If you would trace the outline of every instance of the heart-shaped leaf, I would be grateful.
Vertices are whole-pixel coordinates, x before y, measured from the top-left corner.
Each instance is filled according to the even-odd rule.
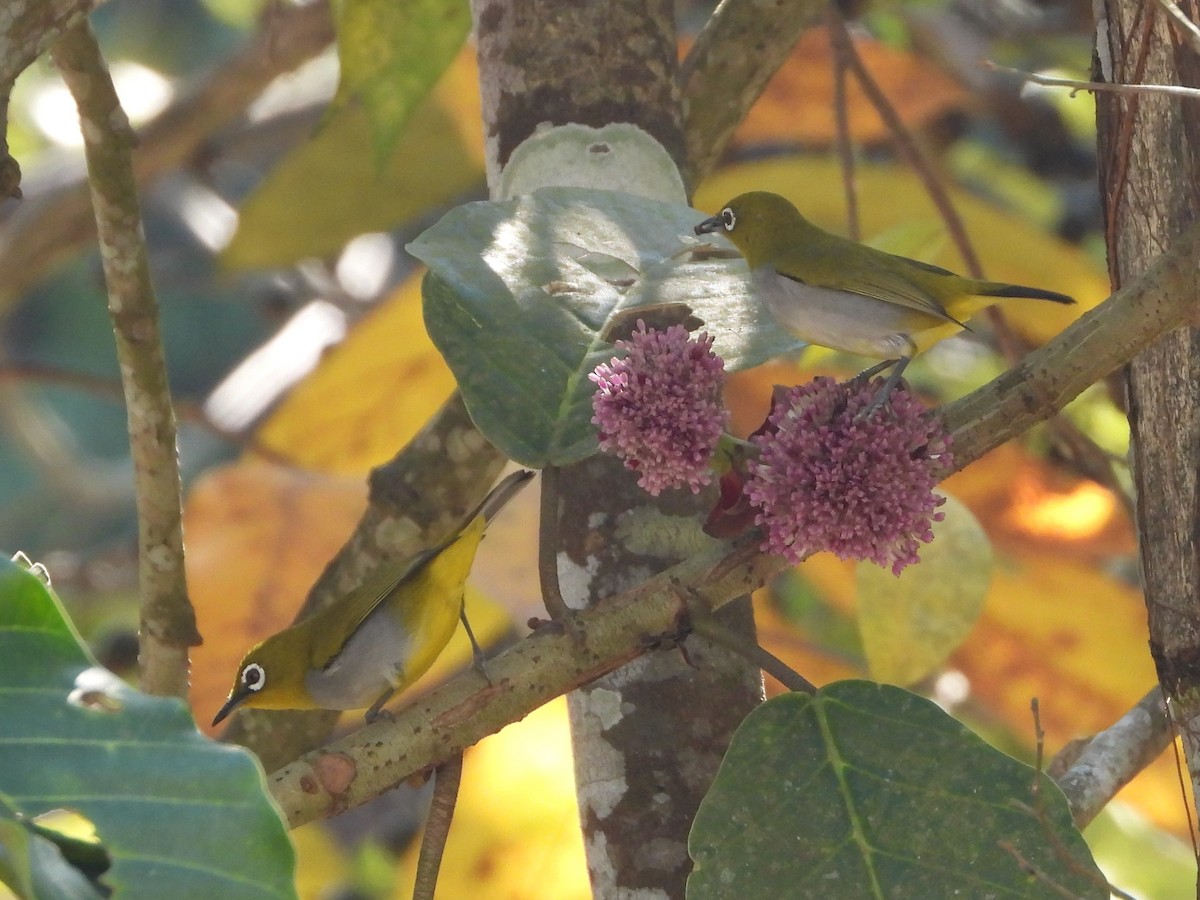
[[[1108,898],[1105,882],[1070,817],[1064,796],[1050,779],[988,745],[930,701],[896,687],[844,680],[824,687],[813,696],[790,694],[774,698],[753,711],[738,729],[710,791],[700,805],[688,842],[695,865],[686,885],[688,898],[771,897],[869,898],[894,897]]]

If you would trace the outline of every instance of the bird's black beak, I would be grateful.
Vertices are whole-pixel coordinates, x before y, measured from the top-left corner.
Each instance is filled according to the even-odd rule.
[[[212,722],[214,727],[224,720],[228,715],[238,707],[247,695],[234,690],[230,695],[226,702],[217,713]]]
[[[693,228],[696,235],[719,232],[724,230],[724,224],[721,216],[713,216],[702,221]]]

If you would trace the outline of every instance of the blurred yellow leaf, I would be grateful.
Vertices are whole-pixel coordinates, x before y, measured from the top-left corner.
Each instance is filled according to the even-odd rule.
[[[953,664],[969,678],[972,696],[981,699],[1017,733],[1033,734],[1029,706],[1031,697],[1040,697],[1042,725],[1052,746],[1108,726],[1128,710],[1157,679],[1147,648],[1148,634],[1140,591],[1089,565],[1077,562],[1059,552],[1030,550],[999,562],[979,627],[953,658]]]
[[[1064,306],[1029,300],[1006,300],[1001,308],[1018,332],[1034,342],[1044,342],[1109,294],[1107,275],[1074,246],[952,186],[949,193],[990,279],[1062,291],[1076,298],[1078,305]],[[839,166],[832,158],[788,157],[721,168],[701,186],[694,201],[698,209],[715,211],[735,195],[752,190],[769,190],[789,197],[808,218],[831,232],[845,234],[845,202]],[[941,220],[918,177],[908,168],[900,165],[860,165],[855,169],[860,197],[860,222],[865,239],[914,220],[940,225]],[[948,239],[941,250],[926,261],[963,273],[965,267]]]
[[[262,448],[297,465],[337,473],[363,473],[394,456],[412,438],[454,390],[455,380],[426,334],[421,313],[420,276],[414,275],[354,326],[345,340],[326,354],[315,371],[296,386],[257,431],[256,440]]]
[[[291,831],[290,836],[295,847],[297,863],[295,881],[296,890],[299,900],[319,900],[324,897],[328,897],[331,886],[345,883],[349,877],[350,866],[342,849],[329,832],[325,822],[317,821]]]
[[[560,697],[470,749],[465,758],[462,783],[438,883],[438,897],[480,900],[527,900],[592,898],[575,795],[574,770],[565,698]],[[411,897],[419,842],[415,842],[402,859],[395,892],[396,897]]]
[[[484,177],[478,77],[473,49],[464,49],[443,76],[431,95],[414,110],[406,127],[380,165],[376,165],[372,151],[373,135],[369,118],[360,106],[350,103],[336,110],[313,138],[297,148],[274,169],[241,206],[236,234],[220,256],[221,265],[232,270],[285,266],[310,257],[325,256],[338,251],[350,238],[362,233],[388,230],[442,205],[479,184]]]
[[[827,28],[817,26],[804,32],[790,55],[735,133],[735,144],[766,144],[795,143],[830,145],[837,139],[834,111],[833,51]],[[880,85],[908,128],[919,128],[952,111],[964,108],[969,94],[935,66],[913,54],[891,48],[865,35],[854,35],[854,44],[865,66]],[[847,117],[853,139],[863,143],[875,143],[889,139],[891,134],[851,73],[846,84]]]
[[[942,506],[943,520],[933,524],[935,539],[920,548],[920,563],[905,568],[897,578],[889,570],[869,562],[856,565],[858,621],[871,678],[907,687],[932,673],[959,647],[978,621],[991,578],[993,560],[989,539],[969,509],[951,495]]]

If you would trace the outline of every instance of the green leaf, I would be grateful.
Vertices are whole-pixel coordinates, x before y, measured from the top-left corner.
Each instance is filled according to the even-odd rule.
[[[1037,775],[1038,797],[1031,794],[1035,771],[994,749],[929,701],[896,687],[846,680],[825,687],[812,696],[790,693],[767,702],[750,714],[736,732],[713,785],[697,812],[688,843],[695,866],[687,884],[688,898],[770,897],[871,898],[894,897],[1109,897],[1105,884],[1069,814],[1064,796],[1047,776]]]
[[[354,101],[360,102],[370,121],[376,160],[380,163],[388,156],[416,106],[424,99],[454,58],[469,33],[471,21],[469,3],[461,0],[345,0],[336,5],[340,82],[333,106],[334,111]]]
[[[592,383],[586,378],[595,366],[612,358],[614,349],[605,339],[608,326],[630,309],[646,305],[685,304],[704,322],[729,370],[751,367],[803,345],[777,327],[755,297],[744,261],[693,252],[692,227],[707,216],[688,207],[612,191],[553,187],[507,201],[471,203],[455,208],[407,247],[431,269],[423,287],[427,331],[454,373],[472,417],[484,435],[510,458],[533,467],[577,461],[595,452],[597,441],[591,418]]]
[[[870,563],[859,563],[856,568],[858,622],[871,677],[906,687],[934,672],[968,635],[981,615],[991,579],[993,558],[989,539],[969,509],[952,496],[941,507],[945,519],[933,524],[934,540],[920,549],[920,562],[903,570],[897,578],[888,570]]]
[[[90,658],[52,592],[32,574],[12,563],[0,561],[0,738],[0,790],[22,815],[30,818],[57,808],[69,808],[90,821],[113,865],[101,881],[122,898],[200,897],[245,898],[293,897],[293,852],[279,815],[266,794],[262,772],[255,759],[244,750],[211,742],[197,731],[186,706],[178,699],[147,696],[129,687]]]

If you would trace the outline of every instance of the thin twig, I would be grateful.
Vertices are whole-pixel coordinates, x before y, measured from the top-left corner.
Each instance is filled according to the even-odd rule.
[[[1072,97],[1080,91],[1101,92],[1142,95],[1149,94],[1167,95],[1188,99],[1200,99],[1200,89],[1174,85],[1132,84],[1085,81],[1038,74],[1001,65],[986,59],[982,65],[988,69],[1016,76],[1027,82],[1048,86],[1070,88]]]
[[[1200,859],[1200,848],[1198,844],[1196,824],[1192,812],[1192,804],[1187,802],[1188,795],[1185,774],[1185,764],[1179,741],[1175,739],[1180,736],[1180,729],[1165,686],[1160,681],[1158,693],[1162,703],[1162,708],[1166,713],[1169,721],[1170,735],[1170,742],[1173,753],[1180,797],[1182,798],[1193,852],[1193,858]]]
[[[773,677],[790,690],[814,695],[818,688],[755,641],[745,638],[726,627],[709,612],[699,610],[699,604],[689,603],[691,626],[694,633],[742,657]]]
[[[1019,867],[1026,873],[1058,895],[1069,900],[1083,900],[1080,896],[1054,881],[1054,880],[1020,852],[1012,841],[1002,840],[997,843],[998,847],[1011,855]]]
[[[413,896],[413,900],[433,900],[439,871],[452,821],[462,774],[463,756],[461,752],[439,765],[435,772],[433,793],[418,858]]]
[[[538,571],[543,602],[552,620],[563,622],[569,618],[570,612],[562,595],[557,566],[558,551],[559,473],[558,467],[551,464],[543,467],[541,479],[538,556]]]
[[[837,135],[837,147],[840,160],[847,211],[847,233],[852,240],[861,240],[857,188],[852,140],[849,127],[846,94],[846,73],[848,66],[848,33],[831,22],[829,31],[834,52],[831,61],[834,80],[834,94],[833,103]],[[841,15],[836,5],[830,2],[827,8],[827,18],[832,19]]]
[[[176,448],[176,429],[159,326],[157,301],[152,288],[131,156],[134,137],[89,24],[85,22],[64,33],[54,46],[53,57],[79,108],[97,229],[126,401],[131,451],[135,474],[139,534],[140,634],[141,687],[149,693],[186,697],[188,690],[188,648],[201,642],[185,581],[181,517],[182,495]]]
[[[982,278],[982,267],[966,232],[964,225],[945,188],[896,110],[864,64],[854,45],[842,15],[838,13],[828,16],[834,39],[843,41],[846,53],[846,61],[858,80],[864,92],[896,139],[898,149],[917,173],[938,210],[956,247],[962,256],[971,277]]]
[[[1050,821],[1045,806],[1045,799],[1041,791],[1041,780],[1044,774],[1044,757],[1045,733],[1041,723],[1039,699],[1035,696],[1031,700],[1031,712],[1034,728],[1036,752],[1035,772],[1029,789],[1034,803],[1030,810],[1037,820],[1049,845],[1061,864],[1077,874],[1107,891],[1110,895],[1119,897],[1123,900],[1135,899],[1110,883],[1093,869],[1082,864],[1069,850]]]
[[[1172,18],[1181,34],[1191,45],[1194,53],[1200,54],[1200,29],[1180,8],[1173,0],[1157,0],[1160,7]]]

